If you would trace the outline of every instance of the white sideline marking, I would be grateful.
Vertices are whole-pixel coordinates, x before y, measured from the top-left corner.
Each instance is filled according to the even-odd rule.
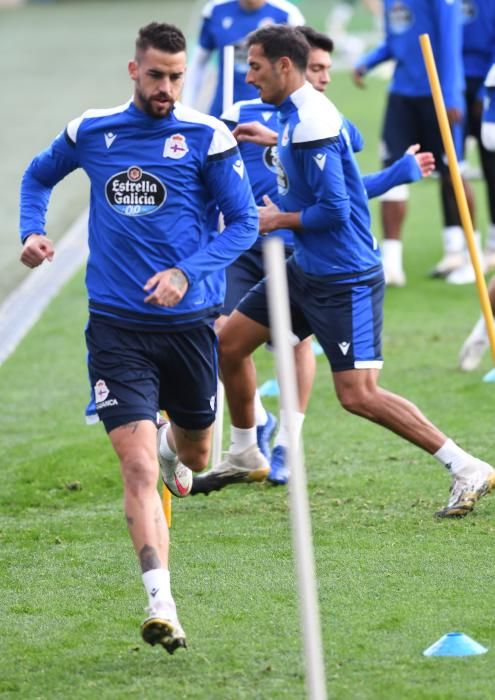
[[[86,209],[76,220],[61,239],[55,243],[55,254],[52,263],[46,261],[40,266],[30,271],[28,276],[6,299],[0,306],[0,365],[12,354],[22,339],[38,320],[45,309],[62,287],[73,275],[86,259],[88,254],[87,239],[87,232],[88,210]]]

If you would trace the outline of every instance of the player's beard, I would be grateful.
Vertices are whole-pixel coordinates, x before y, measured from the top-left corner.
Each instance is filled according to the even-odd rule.
[[[173,109],[174,105],[174,101],[167,93],[159,93],[146,98],[139,90],[136,90],[136,94],[139,100],[139,102],[143,111],[150,116],[156,119],[160,119],[168,116]],[[160,99],[167,100],[167,102],[160,103],[156,102],[157,98]],[[157,108],[158,103],[162,106],[162,109]]]

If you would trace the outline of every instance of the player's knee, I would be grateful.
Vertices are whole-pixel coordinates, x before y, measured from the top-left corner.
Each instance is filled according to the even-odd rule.
[[[158,475],[158,464],[151,460],[143,451],[143,455],[135,454],[121,459],[121,470],[125,489],[132,491],[135,494],[156,488],[156,484]]]
[[[369,415],[372,396],[364,389],[357,387],[344,387],[337,391],[337,396],[342,407],[347,411],[353,414],[363,416]]]

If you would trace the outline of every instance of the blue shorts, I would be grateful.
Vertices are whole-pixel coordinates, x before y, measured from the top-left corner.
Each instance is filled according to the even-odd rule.
[[[199,430],[210,426],[215,418],[217,381],[217,346],[215,333],[209,325],[203,325],[182,331],[173,332],[130,330],[117,327],[92,316],[86,330],[89,376],[98,416],[108,432],[119,426],[133,421],[150,419],[155,423],[158,410],[165,410],[172,421],[184,429]]]
[[[448,171],[444,149],[432,97],[411,97],[389,93],[382,132],[382,138],[385,154],[383,161],[385,166],[389,166],[403,156],[407,148],[412,144],[419,143],[422,151],[432,152],[435,158],[437,171],[443,173]],[[462,123],[454,126],[452,133],[458,159],[462,159],[462,150],[463,130]]]
[[[237,306],[250,289],[260,282],[265,276],[262,247],[261,245],[257,244],[239,256],[226,270],[226,291],[222,313],[228,316]],[[285,246],[285,254],[287,259],[293,252],[293,248]]]
[[[316,336],[328,359],[333,372],[355,369],[381,368],[383,363],[381,351],[381,334],[383,322],[383,304],[385,284],[382,271],[370,277],[363,275],[364,279],[347,283],[306,274],[298,267],[293,258],[287,261],[287,270],[292,330],[300,340],[312,334]],[[264,326],[269,327],[265,279],[239,303],[238,311]]]

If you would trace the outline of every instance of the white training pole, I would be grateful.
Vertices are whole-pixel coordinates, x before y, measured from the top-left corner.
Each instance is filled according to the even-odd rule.
[[[216,411],[212,442],[211,459],[211,466],[214,467],[220,462],[223,443],[223,431],[224,415],[225,393],[223,384],[219,378],[217,389],[217,398]],[[223,55],[224,62],[223,67],[223,101],[222,106],[224,111],[233,105],[234,62],[234,48],[232,45],[224,46]],[[223,222],[219,225],[220,231],[223,227]]]
[[[308,697],[312,700],[325,700],[327,696],[322,646],[309,506],[308,500],[306,475],[301,446],[296,437],[295,413],[298,409],[297,389],[288,298],[288,290],[283,241],[275,236],[266,240],[263,247],[264,261],[266,271],[271,334],[274,347],[281,398],[281,404],[287,418],[289,439],[288,458],[290,472],[289,495],[293,543],[295,553],[298,587],[300,620],[303,631],[306,672],[306,682]]]

